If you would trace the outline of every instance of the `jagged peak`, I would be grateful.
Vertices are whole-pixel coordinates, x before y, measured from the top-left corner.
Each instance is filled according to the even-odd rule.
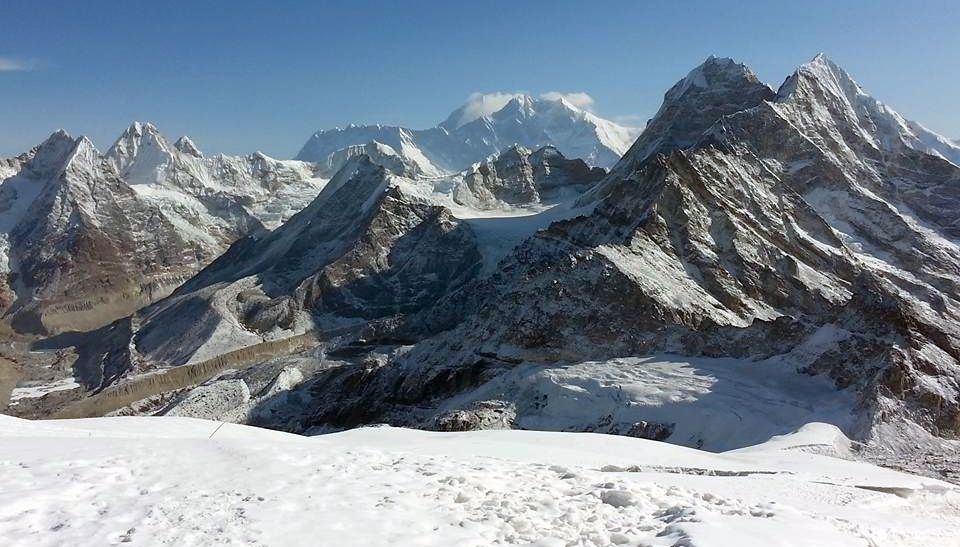
[[[72,141],[74,140],[72,136],[63,128],[59,128],[52,133],[47,139],[47,141],[54,140],[64,140],[64,139]]]
[[[54,179],[69,169],[79,169],[90,170],[100,162],[100,154],[91,140],[85,136],[73,138],[64,129],[59,129],[33,150],[33,154],[26,166],[32,176],[41,179]]]
[[[507,155],[527,156],[531,154],[531,150],[524,146],[518,143],[514,143],[503,150],[499,155],[500,157]]]
[[[693,90],[699,92],[707,91],[712,92],[721,92],[734,91],[743,86],[750,86],[763,85],[753,71],[747,65],[725,57],[716,57],[711,55],[699,65],[691,70],[685,77],[678,82],[665,94],[664,103],[677,100]]]
[[[58,170],[62,168],[77,147],[80,139],[75,139],[63,129],[58,129],[34,149],[33,154],[28,164],[29,168],[36,174],[42,176],[49,175],[51,170]]]
[[[708,129],[725,116],[749,109],[776,98],[775,91],[759,80],[749,67],[732,59],[710,56],[667,91],[660,108],[636,141],[612,170],[622,176],[638,167],[641,163],[658,153],[687,148],[697,143]]]
[[[158,128],[150,122],[133,121],[124,131],[121,135],[121,138],[133,136],[140,137],[146,134],[160,135]]]
[[[492,114],[491,117],[500,117],[517,115],[526,117],[536,114],[536,109],[537,99],[525,94],[520,94],[509,100],[503,107]]]
[[[799,66],[791,76],[789,76],[778,91],[779,100],[783,100],[800,95],[804,95],[818,88],[826,92],[839,97],[862,96],[869,96],[860,85],[841,67],[830,59],[823,53],[818,53],[813,59]]]
[[[165,138],[156,126],[148,122],[133,121],[124,131],[107,152],[107,157],[114,158],[124,155],[136,155],[143,143],[155,143],[163,149],[168,150],[169,146]]]
[[[173,144],[176,149],[185,154],[199,158],[203,158],[203,154],[193,141],[189,137],[184,135],[177,139],[177,141]]]
[[[76,139],[74,147],[68,157],[66,164],[63,168],[67,169],[78,166],[84,169],[88,169],[100,162],[101,155],[91,140],[85,136],[81,136],[80,138]]]
[[[810,61],[798,67],[794,73],[786,79],[777,94],[777,102],[787,108],[805,110],[812,126],[827,124],[845,124],[846,128],[859,135],[874,148],[888,150],[901,145],[945,159],[960,166],[960,147],[916,122],[908,120],[892,108],[871,96],[843,69],[821,52]],[[828,112],[830,116],[824,116],[822,112]]]

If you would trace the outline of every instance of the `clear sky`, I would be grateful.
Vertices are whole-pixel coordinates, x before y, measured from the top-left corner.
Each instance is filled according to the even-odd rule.
[[[104,1],[2,0],[0,17],[0,157],[28,150],[60,126],[75,135],[86,134],[104,151],[132,120],[151,121],[172,138],[188,133],[205,152],[245,153],[260,150],[281,158],[292,157],[314,130],[350,123],[388,123],[420,128],[436,125],[473,92],[522,91],[538,94],[553,91],[590,93],[597,114],[639,124],[656,110],[666,89],[709,55],[730,56],[749,65],[767,82],[776,87],[796,66],[823,50],[872,93],[904,114],[953,139],[960,137],[960,0],[790,1],[651,1],[603,2],[531,1],[366,1],[312,2],[276,1]]]

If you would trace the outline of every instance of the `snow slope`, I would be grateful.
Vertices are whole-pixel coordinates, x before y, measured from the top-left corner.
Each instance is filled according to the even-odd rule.
[[[6,546],[103,545],[351,545],[685,545],[708,546],[747,545],[837,546],[960,545],[960,490],[945,483],[814,453],[812,448],[842,453],[846,440],[831,425],[809,424],[796,433],[734,453],[712,454],[652,441],[602,435],[519,431],[436,433],[390,428],[368,428],[310,438],[236,425],[181,418],[120,418],[35,422],[0,416],[0,540]]]

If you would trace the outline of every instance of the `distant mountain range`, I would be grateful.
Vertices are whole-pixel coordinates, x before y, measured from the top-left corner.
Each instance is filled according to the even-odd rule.
[[[520,94],[511,98],[500,108],[489,114],[479,114],[474,103],[464,104],[436,127],[422,131],[395,126],[375,125],[352,126],[319,131],[308,140],[296,158],[304,161],[327,162],[331,155],[349,146],[376,142],[386,146],[414,162],[427,175],[448,174],[462,170],[514,144],[534,149],[550,144],[567,157],[582,159],[592,166],[611,167],[631,144],[638,131],[601,118],[574,105],[563,97],[549,99]]]

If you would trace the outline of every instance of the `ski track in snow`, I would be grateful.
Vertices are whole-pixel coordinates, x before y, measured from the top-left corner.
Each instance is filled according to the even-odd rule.
[[[602,435],[507,431],[446,434],[389,428],[368,428],[310,439],[238,425],[179,418],[120,418],[35,422],[0,416],[0,540],[7,546],[100,545],[471,545],[512,544],[550,546],[573,545],[949,545],[960,536],[960,492],[947,484],[862,464],[788,449],[792,446],[832,442],[837,430],[825,425],[812,425],[760,447],[724,454],[712,454],[651,441]]]

